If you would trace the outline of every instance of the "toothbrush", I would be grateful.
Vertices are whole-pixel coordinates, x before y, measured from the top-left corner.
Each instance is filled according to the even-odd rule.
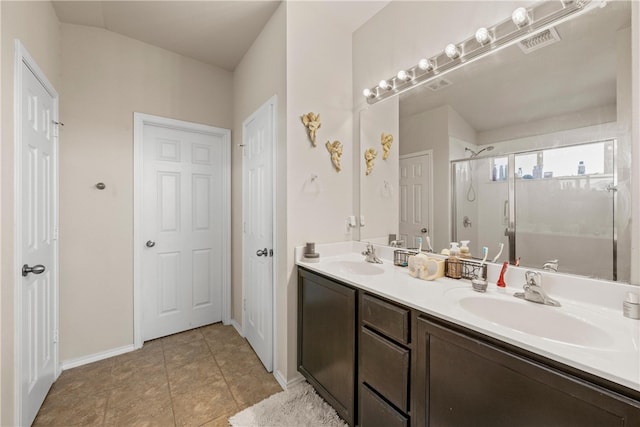
[[[481,264],[480,262],[479,272],[480,270],[481,279],[486,280],[485,273],[484,275],[483,267],[485,263],[488,256],[488,249],[487,247],[483,247],[482,250],[483,254],[483,258]]]
[[[498,260],[501,255],[503,251],[504,245],[502,242],[500,245],[500,249],[497,255],[493,258],[492,262],[494,263]]]
[[[433,249],[430,241],[430,237],[428,236],[426,236],[426,240],[427,252],[433,253]]]
[[[487,247],[483,247],[482,249],[483,253],[483,258],[481,263],[480,264],[480,268],[482,268],[486,261],[488,256],[488,249]]]
[[[417,237],[418,249],[418,253],[419,255],[422,251],[422,237]]]

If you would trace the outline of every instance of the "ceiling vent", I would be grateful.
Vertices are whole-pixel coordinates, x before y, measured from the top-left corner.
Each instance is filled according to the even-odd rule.
[[[545,30],[540,32],[520,42],[519,46],[524,53],[527,54],[532,52],[538,49],[545,47],[554,43],[561,40],[561,39],[554,27]]]
[[[444,78],[440,78],[433,81],[429,82],[426,86],[431,90],[435,92],[440,90],[453,84],[452,82]]]

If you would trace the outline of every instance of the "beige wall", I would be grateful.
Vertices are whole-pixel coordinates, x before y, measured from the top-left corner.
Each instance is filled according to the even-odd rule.
[[[14,154],[13,116],[14,53],[14,39],[19,38],[59,93],[61,84],[60,77],[61,72],[60,51],[61,47],[59,22],[50,2],[23,2],[1,1],[0,5],[1,13],[1,71],[2,103],[0,155],[1,161],[0,168],[2,176],[0,191],[1,238],[0,291],[0,325],[1,329],[0,348],[1,365],[0,370],[0,425],[13,425],[14,415],[14,319],[14,270],[15,264],[13,230],[14,190],[13,172]]]
[[[352,167],[353,131],[351,72],[351,39],[353,29],[340,25],[336,15],[340,15],[343,4],[339,2],[288,2],[287,7],[287,165],[287,263],[286,267],[287,281],[278,284],[278,300],[275,307],[281,315],[278,321],[277,349],[286,349],[286,355],[277,358],[276,370],[289,381],[300,375],[296,371],[297,276],[294,267],[293,248],[308,241],[322,243],[349,240],[352,236],[345,232],[345,218],[353,213],[352,186],[354,172]],[[317,137],[318,146],[314,148],[308,140],[299,116],[309,112],[320,113],[322,126]],[[340,140],[344,146],[342,159],[343,169],[339,174],[333,167],[325,143],[329,140]],[[321,192],[305,192],[304,183],[310,179],[312,173],[318,175],[322,188]]]
[[[640,69],[640,4],[637,2],[632,2],[632,23],[631,46],[632,53],[631,70],[631,93],[632,115],[635,119],[631,121],[631,136],[632,140],[631,163],[637,167],[632,167],[631,198],[632,224],[638,224],[640,216],[640,176],[637,165],[640,165],[640,151],[638,141],[640,141],[640,121],[636,118],[640,117]],[[640,258],[640,229],[631,235],[631,247],[630,260],[636,260],[631,262],[631,283],[640,284],[640,263],[636,261]]]
[[[69,24],[62,24],[62,77],[61,118],[66,123],[61,135],[60,158],[60,284],[60,357],[63,362],[133,344],[133,111],[227,128],[232,128],[232,74],[228,72],[141,42],[100,29]],[[104,182],[107,190],[97,191],[94,186],[98,182]]]
[[[433,187],[434,191],[433,200],[449,200],[449,107],[445,105],[431,110],[407,117],[403,117],[400,121],[400,154],[407,154],[432,149],[433,153],[432,161],[433,165]],[[432,246],[438,253],[441,249],[449,247],[449,203],[434,203],[433,210],[433,221]]]
[[[359,116],[360,126],[359,138],[362,143],[361,148],[354,154],[359,162],[356,170],[360,177],[361,183],[360,201],[361,213],[365,215],[365,226],[360,229],[360,238],[364,241],[386,245],[388,241],[389,234],[399,234],[400,213],[398,207],[400,203],[399,193],[400,171],[400,163],[399,154],[400,140],[399,127],[400,123],[399,110],[399,97],[394,97],[371,106],[361,111]],[[391,134],[394,139],[388,158],[384,161],[381,140],[381,133]],[[364,152],[369,148],[374,148],[379,155],[373,160],[374,165],[370,174],[366,176],[366,162],[364,158]]]
[[[233,95],[232,196],[232,317],[238,324],[242,324],[242,155],[242,150],[236,146],[242,143],[242,124],[245,119],[274,95],[276,95],[278,116],[276,154],[277,158],[276,171],[276,215],[277,227],[275,241],[276,260],[281,264],[286,260],[286,193],[278,190],[286,187],[286,42],[286,7],[283,3],[274,13],[250,49],[245,55],[233,73]],[[281,283],[283,279],[279,277],[276,282]]]

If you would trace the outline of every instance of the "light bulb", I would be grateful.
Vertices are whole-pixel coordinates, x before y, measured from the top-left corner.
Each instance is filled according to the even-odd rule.
[[[423,58],[418,62],[418,66],[421,70],[426,71],[433,69],[433,66],[430,60]]]
[[[475,36],[476,39],[479,44],[483,45],[487,43],[490,39],[489,32],[486,27],[481,27],[476,31]]]
[[[512,21],[519,27],[525,25],[528,21],[529,20],[528,15],[526,8],[522,7],[515,9],[513,13],[512,14]]]
[[[444,52],[449,58],[454,59],[458,57],[459,56],[459,52],[457,47],[453,44],[448,44],[445,48]]]
[[[375,95],[374,94],[369,88],[367,88],[363,90],[363,95],[367,98],[371,98]]]
[[[411,80],[411,78],[409,74],[404,70],[400,70],[397,74],[397,79],[404,82]]]
[[[387,90],[391,88],[391,84],[386,80],[381,80],[379,83],[379,87],[384,90]]]

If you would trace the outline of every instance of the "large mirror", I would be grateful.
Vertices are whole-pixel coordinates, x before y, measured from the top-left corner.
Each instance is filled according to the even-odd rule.
[[[492,260],[503,243],[503,253],[496,261],[517,260],[524,266],[541,269],[546,261],[558,258],[558,271],[626,282],[630,279],[631,202],[630,198],[631,148],[631,3],[620,1],[607,4],[562,23],[538,38],[512,45],[445,74],[439,78],[364,109],[360,115],[361,172],[360,213],[365,220],[359,239],[414,248],[418,237],[429,238],[435,252],[448,247],[450,241],[470,240],[471,255],[479,257],[485,245]],[[394,142],[386,160],[382,159],[381,134],[393,134]],[[366,176],[365,150],[372,147],[379,152],[371,172]],[[603,268],[580,268],[597,263]],[[586,247],[598,246],[598,250],[582,251]],[[560,200],[569,203],[560,209]],[[556,242],[563,241],[561,251]]]

